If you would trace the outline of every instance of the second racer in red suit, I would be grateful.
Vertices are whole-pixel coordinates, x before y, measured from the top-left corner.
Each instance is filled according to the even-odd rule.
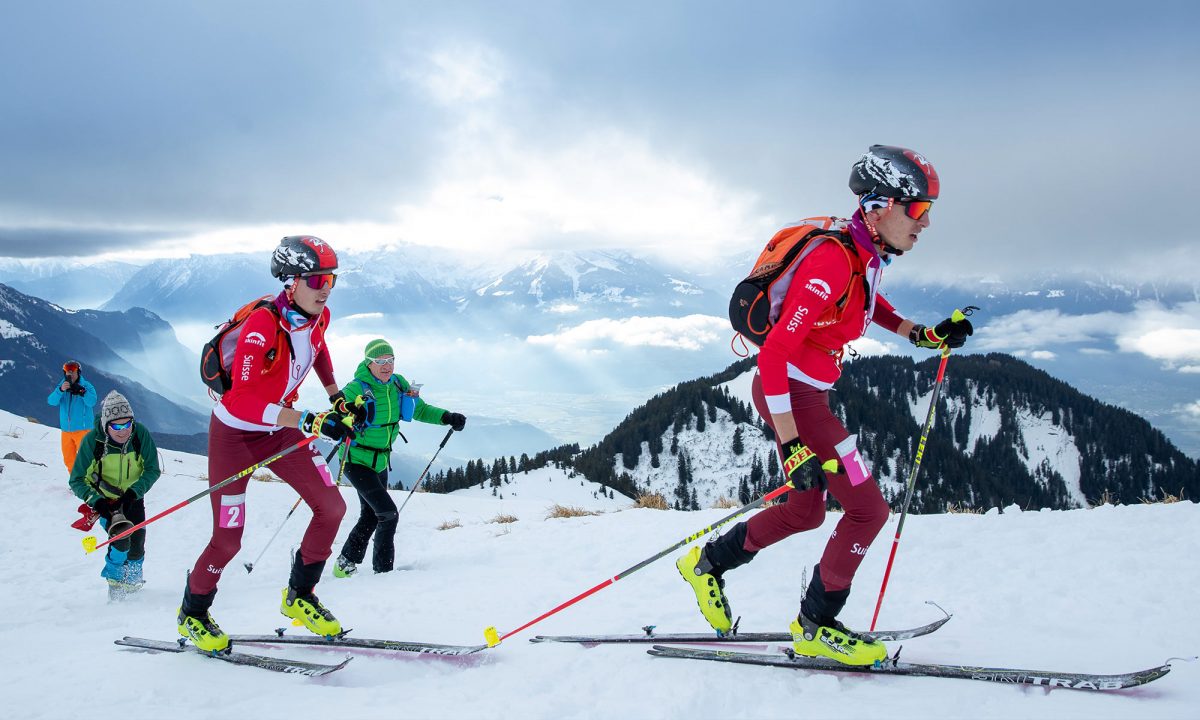
[[[337,258],[331,246],[312,235],[285,237],[272,255],[271,273],[286,284],[273,303],[250,312],[240,329],[231,373],[232,384],[213,410],[209,428],[208,478],[213,485],[316,434],[339,442],[352,436],[358,412],[344,403],[335,380],[325,336],[331,317],[325,304],[336,282]],[[273,462],[269,468],[300,495],[310,508],[313,516],[292,562],[288,585],[282,591],[281,612],[321,636],[341,633],[341,624],[313,594],[346,508],[322,455],[310,444]],[[229,647],[229,639],[209,613],[223,570],[239,550],[247,516],[248,476],[210,495],[213,517],[212,536],[189,574],[177,620],[179,632],[205,651],[219,652]],[[330,410],[315,413],[294,408],[300,385],[313,369],[334,404]]]
[[[843,346],[863,336],[872,322],[925,348],[961,347],[972,330],[969,321],[946,320],[929,329],[903,318],[878,291],[884,268],[893,258],[913,249],[921,232],[930,225],[930,209],[939,192],[939,179],[932,165],[921,155],[905,148],[875,145],[852,168],[850,187],[860,203],[851,220],[834,223],[827,236],[809,241],[821,243],[800,260],[776,321],[761,348],[751,394],[757,410],[775,433],[784,468],[794,486],[784,501],[765,509],[704,546],[697,546],[676,562],[680,572],[692,587],[705,617],[719,633],[730,630],[732,617],[724,590],[724,573],[750,562],[759,551],[791,535],[818,527],[824,522],[827,492],[845,509],[816,567],[791,630],[797,654],[828,657],[847,664],[869,665],[888,656],[883,643],[866,641],[835,619],[846,603],[856,570],[888,517],[888,506],[856,446],[856,439],[830,410],[828,392],[840,375]],[[817,461],[806,467],[802,461],[810,449]],[[822,471],[809,480],[812,465],[821,465]]]

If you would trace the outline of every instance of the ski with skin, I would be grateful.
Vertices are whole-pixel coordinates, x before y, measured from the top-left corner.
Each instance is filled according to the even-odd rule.
[[[733,632],[719,637],[711,633],[674,633],[658,634],[654,632],[655,626],[644,626],[643,634],[603,635],[534,636],[530,642],[547,642],[574,643],[588,645],[623,643],[658,644],[740,644],[793,642],[789,632],[761,633]],[[952,616],[948,614],[944,618],[920,627],[902,630],[887,630],[855,633],[869,641],[899,641],[927,635],[941,628]]]
[[[467,646],[436,644],[394,640],[388,640],[348,637],[349,630],[331,638],[314,635],[285,635],[278,628],[273,635],[230,635],[231,642],[246,644],[285,645],[294,645],[400,651],[427,655],[456,656],[471,655],[487,648],[487,645]]]
[[[1105,691],[1120,690],[1145,684],[1165,676],[1171,669],[1169,662],[1161,666],[1124,674],[1100,674],[1029,670],[1012,668],[999,668],[902,662],[896,658],[889,659],[878,665],[866,666],[846,665],[830,659],[800,656],[788,649],[786,654],[763,654],[704,649],[694,649],[655,645],[647,652],[652,656],[704,660],[812,671],[824,671],[892,676],[914,676],[952,678],[1011,684],[1080,690]]]
[[[126,636],[122,639],[114,641],[116,645],[147,650],[177,653],[194,652],[203,656],[213,658],[236,665],[251,666],[278,672],[315,677],[323,676],[344,668],[352,658],[348,656],[344,661],[334,665],[324,664],[281,658],[277,658],[233,651],[215,654],[203,651],[183,641],[164,641]]]

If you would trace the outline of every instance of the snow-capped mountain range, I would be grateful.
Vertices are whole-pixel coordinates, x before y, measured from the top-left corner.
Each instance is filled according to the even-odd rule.
[[[367,253],[342,253],[338,285],[329,305],[340,315],[379,313],[398,317],[431,314],[457,314],[502,319],[508,324],[529,322],[532,328],[545,324],[529,314],[573,319],[649,314],[682,315],[710,310],[724,302],[684,274],[620,252],[552,252],[519,259],[509,266],[484,265],[467,258],[458,258],[416,246],[404,246]],[[107,298],[102,308],[112,311],[144,306],[175,322],[213,317],[213,308],[233,309],[244,296],[277,292],[278,284],[267,273],[267,261],[261,254],[242,254],[195,256],[155,261],[141,268]]]

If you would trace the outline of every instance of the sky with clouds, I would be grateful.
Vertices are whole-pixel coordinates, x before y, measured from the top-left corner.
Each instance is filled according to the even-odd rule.
[[[1191,279],[1185,256],[1195,233],[1180,211],[1194,204],[1192,173],[1200,164],[1192,128],[1200,110],[1198,8],[1192,2],[1013,2],[997,3],[915,2],[883,8],[851,3],[602,2],[128,2],[12,3],[0,31],[0,98],[0,255],[23,257],[117,254],[129,257],[270,248],[280,235],[312,231],[339,247],[364,248],[395,241],[502,253],[549,248],[625,248],[703,266],[738,248],[753,249],[781,224],[807,215],[849,213],[848,167],[872,142],[918,148],[938,166],[944,190],[922,242],[922,271],[947,277],[963,273],[1011,274],[1067,268]]]

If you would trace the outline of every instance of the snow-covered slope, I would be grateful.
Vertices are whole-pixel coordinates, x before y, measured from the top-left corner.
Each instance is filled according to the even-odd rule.
[[[84,555],[70,522],[76,517],[59,457],[58,431],[0,412],[0,457],[12,451],[44,466],[0,459],[0,505],[8,509],[0,553],[6,576],[0,598],[0,689],[10,718],[59,718],[118,712],[121,718],[306,717],[697,718],[889,717],[894,718],[1191,718],[1200,704],[1200,664],[1177,663],[1170,675],[1145,688],[1119,694],[1096,694],[922,678],[869,678],[650,658],[638,647],[585,648],[528,644],[525,639],[535,633],[633,632],[648,622],[665,631],[703,628],[692,597],[666,558],[483,653],[481,665],[463,666],[444,660],[360,653],[345,670],[320,680],[240,668],[194,656],[152,655],[118,649],[111,641],[126,634],[171,639],[185,574],[207,540],[211,521],[206,502],[188,506],[149,527],[145,590],[121,604],[107,604],[98,555]],[[882,627],[917,625],[940,616],[923,601],[934,599],[957,614],[936,634],[904,643],[908,660],[1109,672],[1138,669],[1198,650],[1200,635],[1192,607],[1198,584],[1192,560],[1200,551],[1200,507],[1184,502],[1056,512],[923,516],[909,518],[880,618]],[[685,512],[619,509],[621,502],[592,506],[603,515],[545,520],[549,500],[586,505],[591,495],[575,481],[531,477],[503,501],[471,490],[444,496],[417,493],[399,520],[396,573],[321,582],[319,596],[359,636],[477,644],[486,625],[510,630],[716,520],[724,511]],[[309,514],[299,510],[251,575],[241,567],[259,553],[296,497],[281,483],[253,482],[248,492],[248,524],[241,553],[227,569],[213,612],[229,632],[265,632],[283,624],[277,610],[289,549],[298,543]],[[728,575],[731,604],[747,630],[782,630],[797,609],[801,571],[815,561],[840,514],[832,512],[825,526],[762,552],[753,564]],[[148,513],[158,512],[203,489],[204,458],[164,451],[165,475],[147,496]],[[882,540],[867,555],[843,619],[853,627],[867,625],[888,550]],[[272,653],[329,662],[336,652],[295,648]],[[491,522],[502,512],[519,518],[508,524]]]

